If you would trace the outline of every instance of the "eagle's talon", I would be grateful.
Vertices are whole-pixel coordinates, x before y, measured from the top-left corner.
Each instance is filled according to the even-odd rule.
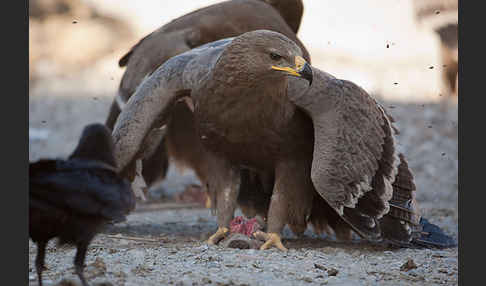
[[[265,240],[265,242],[260,248],[260,250],[264,250],[268,249],[272,246],[274,246],[280,250],[283,251],[288,251],[288,249],[282,244],[281,239],[279,234],[275,233],[266,233],[261,231],[257,231],[252,235],[256,238],[261,240]]]
[[[224,238],[229,231],[229,229],[225,227],[219,227],[217,231],[211,236],[209,238],[207,242],[210,245],[216,245],[220,240]]]

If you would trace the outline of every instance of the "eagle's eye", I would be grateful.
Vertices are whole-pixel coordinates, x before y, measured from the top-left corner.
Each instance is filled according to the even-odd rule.
[[[277,61],[281,59],[283,57],[281,56],[280,55],[273,52],[270,53],[270,58],[275,61]]]

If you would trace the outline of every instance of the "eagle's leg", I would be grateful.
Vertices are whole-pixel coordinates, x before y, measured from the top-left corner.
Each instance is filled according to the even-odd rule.
[[[267,233],[259,231],[254,233],[254,237],[261,240],[264,240],[265,242],[260,248],[260,250],[264,250],[274,246],[283,251],[287,251],[287,248],[282,244],[280,234],[284,227],[287,221],[287,201],[281,193],[281,189],[277,187],[279,181],[276,181],[275,189],[273,194],[272,194],[268,216]]]
[[[240,175],[239,170],[230,166],[225,162],[221,162],[220,160],[216,160],[212,166],[216,168],[211,169],[215,175],[208,179],[208,191],[211,201],[215,202],[215,206],[217,211],[218,229],[208,240],[207,243],[211,245],[215,245],[229,233],[229,229],[230,223],[233,218],[236,207],[240,183]]]
[[[310,165],[301,160],[295,161],[288,160],[277,165],[275,176],[275,182],[270,204],[268,215],[267,233],[261,233],[254,235],[264,239],[265,243],[261,246],[261,250],[267,249],[274,246],[283,251],[287,250],[282,243],[280,235],[286,223],[292,225],[291,229],[299,234],[303,233],[307,226],[307,218],[311,211],[314,191],[310,176]]]

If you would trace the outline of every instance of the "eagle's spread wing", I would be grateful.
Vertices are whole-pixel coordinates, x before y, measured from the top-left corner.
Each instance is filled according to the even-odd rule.
[[[390,206],[388,202],[392,197],[395,178],[399,161],[394,140],[394,130],[390,119],[380,105],[362,89],[349,81],[339,80],[315,68],[313,68],[314,82],[310,89],[303,95],[290,95],[291,99],[308,113],[312,119],[314,127],[314,149],[311,176],[314,185],[317,191],[326,201],[335,210],[360,234],[367,237],[378,237],[380,232],[375,220],[380,218],[389,211]]]
[[[146,140],[146,136],[155,128],[159,128],[165,124],[173,104],[178,98],[190,95],[190,90],[202,82],[218,59],[223,49],[233,38],[229,38],[207,44],[173,57],[164,63],[141,83],[118,118],[112,134],[114,139],[117,165],[120,170],[124,169],[144,147],[142,143],[152,140]]]

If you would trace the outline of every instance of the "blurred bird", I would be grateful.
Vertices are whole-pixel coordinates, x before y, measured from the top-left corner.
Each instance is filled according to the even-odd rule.
[[[77,246],[77,250],[74,262],[76,272],[84,286],[88,285],[83,274],[84,262],[88,246],[93,238],[107,222],[120,222],[125,220],[127,215],[135,206],[135,199],[128,181],[120,178],[117,173],[113,150],[113,141],[109,130],[103,124],[92,124],[85,127],[83,131],[77,147],[67,160],[58,160],[42,159],[29,165],[29,236],[37,245],[36,268],[39,284],[42,285],[42,272],[44,267],[45,249],[49,240],[57,237],[59,245],[68,244]]]

